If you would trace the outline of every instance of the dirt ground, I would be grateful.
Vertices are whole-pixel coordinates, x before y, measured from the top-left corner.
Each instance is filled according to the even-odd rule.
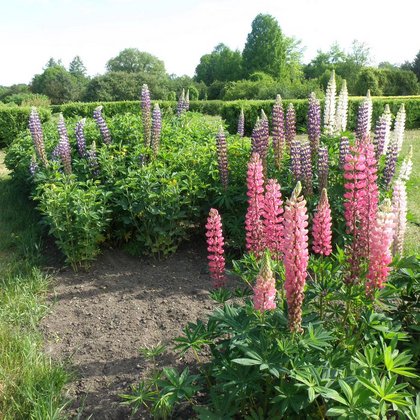
[[[216,305],[209,297],[210,281],[207,271],[207,264],[204,244],[189,244],[180,249],[176,254],[162,261],[132,257],[118,250],[106,250],[87,272],[74,273],[69,268],[54,273],[54,287],[49,299],[54,302],[51,312],[42,322],[41,329],[45,337],[46,351],[54,359],[67,362],[69,369],[74,372],[74,381],[69,385],[68,394],[73,400],[66,412],[73,418],[90,419],[130,419],[130,409],[121,406],[120,394],[129,392],[130,386],[137,383],[141,377],[150,373],[152,363],[139,354],[139,348],[168,342],[171,338],[180,335],[182,327],[198,318],[203,319]],[[158,359],[159,366],[181,366],[192,361],[188,356],[181,361],[172,351]],[[147,414],[140,412],[133,418],[148,418]]]

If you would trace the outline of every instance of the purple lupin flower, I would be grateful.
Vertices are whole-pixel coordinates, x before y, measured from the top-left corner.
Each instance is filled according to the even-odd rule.
[[[87,158],[91,171],[94,176],[98,176],[99,174],[99,162],[97,157],[96,148],[96,143],[93,141],[90,148],[87,152]]]
[[[318,150],[318,175],[319,185],[319,189],[321,192],[323,188],[327,188],[328,178],[328,167],[329,163],[328,154],[328,150],[326,146],[320,146]]]
[[[58,146],[58,152],[63,165],[64,174],[69,175],[72,173],[71,160],[71,150],[67,130],[65,123],[64,118],[62,114],[60,114],[58,122],[59,141]]]
[[[373,142],[374,146],[375,154],[376,159],[378,160],[383,153],[384,149],[386,136],[387,132],[387,122],[386,117],[382,116],[381,116],[377,122],[375,129],[375,133]]]
[[[223,127],[220,127],[219,131],[216,137],[217,152],[219,173],[221,183],[225,190],[228,186],[228,164],[227,149],[227,145],[226,138],[224,132]]]
[[[316,97],[314,92],[312,92],[309,97],[307,119],[307,124],[308,136],[310,143],[312,156],[316,156],[318,151],[320,137],[321,135],[321,110],[320,101]]]
[[[396,142],[392,139],[388,147],[386,155],[384,173],[385,188],[389,190],[391,183],[393,177],[394,177],[396,169],[396,164],[398,156],[398,146]]]
[[[274,153],[276,165],[280,169],[285,143],[284,114],[280,95],[277,94],[275,104],[273,105],[272,116],[273,127],[272,134]]]
[[[93,116],[98,126],[104,143],[108,145],[111,143],[111,137],[110,132],[106,123],[102,115],[102,112],[103,106],[98,106],[94,111]]]
[[[244,135],[244,131],[245,121],[243,109],[242,107],[241,110],[238,120],[238,122],[237,135],[238,133],[240,137],[243,137]]]
[[[340,165],[342,168],[345,163],[345,157],[349,152],[350,149],[349,140],[347,137],[344,136],[340,138],[339,151],[339,159]]]
[[[291,166],[291,170],[295,181],[298,181],[302,179],[302,165],[301,156],[302,152],[301,147],[301,143],[300,141],[296,139],[292,139],[290,147]]]
[[[159,149],[161,132],[162,122],[161,113],[159,105],[156,103],[153,110],[152,117],[152,134],[151,145],[154,155],[157,155],[158,149]]]
[[[77,143],[77,149],[80,157],[86,157],[86,140],[84,134],[84,126],[86,122],[86,118],[83,118],[82,120],[78,122],[75,128],[75,135]]]
[[[182,92],[178,100],[177,109],[177,116],[180,116],[185,110],[185,92],[183,88],[182,91]]]
[[[38,164],[36,160],[36,156],[34,154],[31,159],[29,167],[29,171],[32,177],[35,176],[35,175],[39,168]]]
[[[356,132],[356,139],[360,141],[370,134],[369,119],[370,108],[367,100],[364,100],[359,106],[357,119]]]
[[[35,151],[37,156],[44,166],[48,165],[43,138],[43,133],[40,118],[38,113],[35,107],[32,107],[31,112],[29,118],[29,129],[31,133]]]
[[[311,195],[313,191],[312,188],[312,176],[313,178],[312,169],[311,146],[309,141],[306,141],[301,144],[301,166],[302,178],[304,186],[305,195]]]
[[[60,159],[60,146],[61,145],[57,144],[52,151],[50,156],[52,161],[54,162],[58,162]]]
[[[253,130],[251,138],[251,153],[258,153],[262,161],[264,173],[266,170],[266,162],[268,150],[268,146],[269,138],[267,134],[267,128],[268,122],[267,118],[262,111],[262,119],[258,119]]]
[[[143,84],[141,91],[141,105],[142,115],[143,131],[144,143],[146,147],[150,147],[151,143],[151,128],[152,124],[151,117],[151,104],[150,93],[147,84]]]
[[[296,116],[294,107],[292,103],[289,103],[286,114],[286,122],[285,127],[286,131],[286,135],[285,135],[288,146],[290,146],[293,139],[295,138],[296,134]]]

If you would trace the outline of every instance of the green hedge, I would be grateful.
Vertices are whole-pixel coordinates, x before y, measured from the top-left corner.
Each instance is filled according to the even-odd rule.
[[[28,127],[28,122],[31,109],[30,107],[23,107],[4,105],[0,104],[0,148],[8,145],[16,138],[17,134]],[[47,108],[40,108],[38,111],[42,122],[49,120],[51,116],[51,110]]]
[[[242,106],[245,116],[245,127],[246,133],[250,134],[257,118],[262,108],[270,119],[274,100],[248,100],[226,101],[213,100],[215,101],[190,101],[190,110],[209,115],[220,115],[226,122],[230,133],[236,133],[238,116]],[[85,103],[69,103],[61,105],[54,105],[47,109],[40,109],[41,118],[44,122],[50,118],[50,113],[57,113],[62,112],[65,118],[78,116],[83,117],[91,117],[95,108],[102,104],[104,108],[105,117],[111,117],[117,114],[133,113],[132,114],[140,113],[140,101],[119,101],[121,102]],[[401,104],[404,102],[407,114],[406,129],[420,128],[420,96],[406,96],[404,97],[373,97],[373,122],[377,120],[382,113],[386,104],[389,104],[391,111],[395,116]],[[30,108],[0,106],[0,147],[7,145],[14,139],[18,132],[27,127]],[[283,100],[285,110],[289,103],[293,103],[296,111],[297,128],[299,132],[306,132],[307,100],[300,99],[296,100]],[[355,130],[357,111],[363,97],[349,97],[348,130]],[[178,104],[174,101],[157,101],[165,112],[175,112]]]

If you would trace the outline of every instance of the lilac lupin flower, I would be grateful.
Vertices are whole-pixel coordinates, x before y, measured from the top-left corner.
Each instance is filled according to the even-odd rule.
[[[358,111],[356,130],[356,139],[360,141],[364,139],[366,136],[370,136],[371,125],[372,111],[372,103],[369,91],[366,97],[360,105]]]
[[[87,152],[87,158],[89,165],[90,168],[94,176],[98,176],[99,174],[99,162],[97,157],[96,148],[96,143],[93,141],[90,148]]]
[[[326,146],[320,146],[318,152],[318,173],[319,189],[321,192],[323,188],[327,188],[328,180],[328,164],[329,166],[328,150]]]
[[[280,168],[281,163],[285,146],[285,135],[284,118],[284,114],[282,104],[281,97],[278,93],[272,112],[272,120],[273,126],[272,135],[274,152],[276,167]]]
[[[178,100],[177,109],[177,116],[180,116],[185,110],[185,92],[183,88],[182,91],[182,92]]]
[[[302,178],[304,186],[305,195],[311,195],[313,191],[312,188],[312,176],[313,178],[312,170],[311,147],[309,141],[306,141],[301,144],[301,164]]]
[[[48,165],[43,138],[43,133],[40,118],[38,113],[35,107],[32,107],[31,112],[29,118],[29,130],[30,130],[34,146],[35,152],[37,156],[44,166]]]
[[[291,170],[295,181],[298,181],[302,179],[302,167],[301,156],[302,152],[301,147],[301,143],[298,139],[293,139],[291,142],[290,148],[291,166]]]
[[[321,133],[321,110],[320,101],[316,97],[314,92],[312,92],[309,97],[308,105],[307,122],[308,137],[310,142],[312,156],[316,156],[318,150]]]
[[[241,111],[238,120],[238,124],[237,135],[238,133],[240,137],[243,137],[244,135],[245,120],[244,115],[243,108],[241,108]]]
[[[77,143],[77,149],[80,157],[86,157],[86,140],[84,134],[84,126],[86,122],[86,118],[83,118],[82,120],[78,122],[75,128],[75,135]]]
[[[398,156],[398,146],[395,140],[396,139],[392,139],[388,147],[386,155],[384,173],[385,189],[389,189],[392,180],[395,174],[396,168],[396,164]]]
[[[266,171],[266,164],[268,149],[268,140],[266,124],[268,123],[267,117],[263,114],[261,119],[258,118],[253,130],[251,138],[251,153],[258,153],[262,162],[264,174]]]
[[[142,115],[143,131],[144,143],[146,147],[150,147],[151,143],[151,130],[152,126],[151,115],[151,104],[150,93],[147,84],[143,84],[141,91],[141,105]]]
[[[375,131],[373,143],[375,152],[375,156],[377,160],[378,160],[383,153],[385,144],[385,141],[387,129],[387,122],[385,117],[381,116],[377,122],[375,129]]]
[[[152,117],[152,132],[151,145],[154,155],[157,155],[158,149],[159,149],[161,132],[162,122],[161,113],[159,105],[156,103],[153,110]]]
[[[29,171],[32,176],[36,176],[35,175],[39,168],[38,164],[36,160],[36,156],[34,154],[31,159],[29,167]]]
[[[52,161],[54,162],[58,162],[60,159],[60,146],[61,145],[57,144],[52,151],[50,156]]]
[[[98,106],[94,111],[93,116],[98,126],[104,143],[108,145],[111,143],[111,137],[110,132],[106,123],[102,115],[102,112],[103,106]]]
[[[348,153],[349,154],[350,147],[349,140],[347,137],[344,136],[340,138],[339,153],[339,159],[340,165],[342,168],[345,163],[345,157]]]
[[[286,136],[285,134],[287,144],[290,146],[293,139],[295,138],[296,134],[296,116],[294,107],[292,103],[291,102],[288,106],[286,114],[286,122],[285,126],[286,132]]]
[[[223,127],[220,127],[219,131],[216,138],[217,151],[218,161],[219,174],[221,183],[225,190],[228,186],[228,168],[227,147],[226,138],[224,132]]]
[[[64,119],[62,114],[60,114],[58,122],[59,141],[58,146],[58,152],[63,165],[64,174],[69,175],[72,173],[71,160],[71,150],[67,130]]]

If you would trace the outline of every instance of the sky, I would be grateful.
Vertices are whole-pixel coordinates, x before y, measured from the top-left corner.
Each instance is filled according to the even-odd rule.
[[[0,0],[0,85],[6,86],[19,83],[29,83],[34,75],[42,72],[49,58],[61,59],[66,68],[75,55],[80,56],[90,76],[104,73],[106,62],[125,48],[134,48],[151,53],[164,61],[168,73],[193,76],[202,55],[210,53],[217,44],[222,42],[231,48],[243,50],[253,20],[258,13],[269,13],[277,19],[284,34],[299,39],[304,49],[304,62],[309,62],[319,50],[326,51],[335,41],[348,52],[354,39],[366,44],[370,50],[373,65],[386,61],[399,64],[407,60],[412,61],[420,48],[420,33],[419,28],[420,0],[353,0],[349,1],[325,0],[175,0]]]

